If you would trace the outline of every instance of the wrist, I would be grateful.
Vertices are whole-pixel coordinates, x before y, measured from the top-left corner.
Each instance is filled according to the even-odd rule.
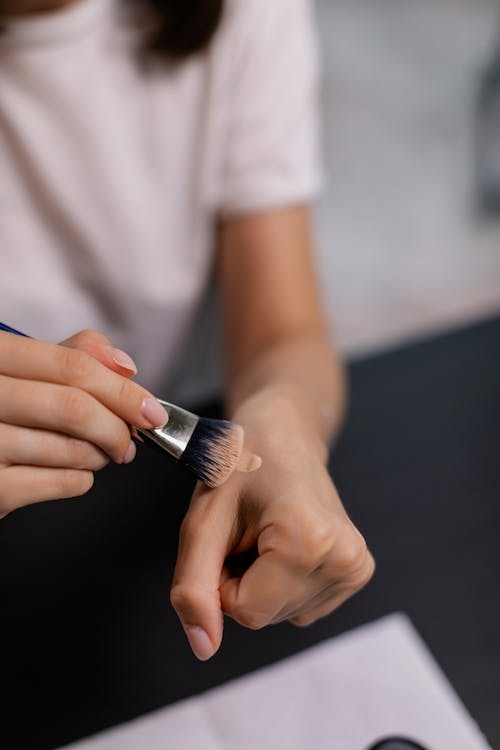
[[[273,383],[262,388],[248,396],[231,411],[231,419],[245,428],[246,446],[258,453],[267,450],[285,450],[284,446],[293,443],[299,446],[307,453],[318,457],[322,463],[326,462],[329,450],[329,444],[321,424],[320,406],[307,396],[302,389],[292,384],[284,383]]]

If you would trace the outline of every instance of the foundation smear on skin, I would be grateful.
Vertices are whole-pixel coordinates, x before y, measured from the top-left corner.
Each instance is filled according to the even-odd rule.
[[[256,471],[262,466],[262,458],[259,456],[247,450],[243,450],[239,460],[236,466],[236,471],[242,472],[249,473]]]

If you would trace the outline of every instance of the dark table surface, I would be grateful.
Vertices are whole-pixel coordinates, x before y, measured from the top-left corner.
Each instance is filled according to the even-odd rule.
[[[177,533],[193,482],[170,462],[143,448],[131,467],[110,467],[101,473],[92,492],[82,499],[37,505],[14,513],[0,523],[0,749],[5,750],[47,750],[210,687],[301,650],[328,637],[397,610],[407,612],[494,748],[500,746],[500,323],[498,319],[351,364],[351,407],[344,434],[331,459],[332,473],[349,512],[365,534],[378,562],[376,578],[365,590],[335,614],[304,630],[285,624],[253,633],[227,621],[223,646],[216,658],[205,664],[198,663],[190,653],[169,602],[169,585],[175,559]]]

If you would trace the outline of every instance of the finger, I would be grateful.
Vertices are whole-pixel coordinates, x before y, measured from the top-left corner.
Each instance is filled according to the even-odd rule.
[[[179,617],[195,655],[201,660],[209,659],[218,649],[222,640],[223,616],[220,599],[219,586],[225,559],[228,553],[236,514],[231,509],[236,503],[232,496],[233,490],[231,481],[214,491],[199,487],[192,500],[188,511],[181,527],[178,555],[171,592],[171,602]]]
[[[13,426],[8,424],[0,423],[0,459],[3,464],[37,466],[44,467],[81,469],[91,471],[99,470],[109,463],[109,458],[105,453],[89,442],[65,436],[61,434],[42,430]]]
[[[254,629],[270,624],[277,613],[287,606],[296,593],[310,586],[310,576],[324,561],[332,547],[332,533],[328,524],[315,514],[300,508],[293,516],[264,526],[257,543],[259,556],[240,578],[232,578],[221,586],[221,595],[224,611],[241,624]]]
[[[321,603],[326,597],[331,595],[332,590],[337,584],[332,582],[320,584],[309,576],[304,582],[293,594],[287,602],[285,606],[278,611],[272,618],[272,624],[276,624],[288,619],[296,613],[301,611],[304,607],[308,609],[316,603]]]
[[[80,496],[86,493],[92,486],[94,478],[92,472],[69,469],[56,469],[22,466],[11,466],[0,470],[0,515],[6,514],[20,507],[37,502]]]
[[[317,620],[328,615],[338,608],[346,601],[364,587],[372,579],[375,569],[375,563],[372,556],[369,552],[363,567],[350,581],[334,584],[327,590],[313,599],[295,612],[290,614],[285,618],[296,625],[304,627],[308,626]]]
[[[0,422],[15,425],[58,432],[92,443],[97,446],[118,463],[123,463],[131,443],[129,428],[125,422],[87,393],[79,389],[48,383],[20,380],[0,375]]]
[[[157,427],[164,424],[169,420],[166,411],[150,393],[137,384],[112,371],[85,352],[63,346],[15,336],[9,333],[0,332],[0,373],[15,378],[72,386],[88,393],[129,424],[145,428]]]
[[[111,342],[103,333],[93,330],[88,329],[78,333],[61,343],[62,346],[79,350],[85,352],[108,368],[128,378],[132,377],[137,374],[137,367],[133,359],[127,353],[122,350],[112,346]]]
[[[304,574],[300,573],[297,569],[289,566],[288,562],[276,550],[271,550],[259,555],[255,561],[245,572],[241,578],[231,578],[221,585],[220,593],[223,611],[243,626],[253,629],[259,629],[271,623],[276,614],[286,605],[292,592],[302,583]]]
[[[350,598],[351,594],[347,591],[339,592],[337,591],[316,606],[309,608],[305,608],[287,618],[293,624],[300,627],[308,627],[318,620],[332,613]]]
[[[277,624],[284,621],[293,619],[292,618],[309,611],[321,605],[339,591],[341,587],[339,583],[333,583],[324,588],[308,599],[306,598],[299,603],[295,602],[294,604],[288,605],[279,612],[273,619],[272,624]]]
[[[363,579],[366,568],[367,560],[370,556],[365,539],[349,520],[341,533],[338,533],[338,537],[329,554],[293,593],[286,605],[274,618],[273,622],[289,619],[292,613],[300,610],[305,606],[309,608],[332,594],[332,586],[337,590],[341,587],[355,591],[359,581]]]

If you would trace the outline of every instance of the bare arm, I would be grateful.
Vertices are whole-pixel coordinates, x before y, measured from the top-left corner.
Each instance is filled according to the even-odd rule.
[[[314,430],[326,442],[339,430],[345,406],[345,382],[342,364],[327,333],[320,302],[313,265],[311,220],[308,208],[300,207],[276,212],[226,221],[221,230],[219,273],[222,292],[229,382],[228,409],[231,414],[246,400],[264,392],[287,394],[302,411],[309,429]]]
[[[212,491],[198,484],[181,529],[178,558],[170,597],[197,657],[207,659],[217,650],[222,638],[222,614],[228,615],[246,627],[259,628],[286,620],[305,626],[332,612],[366,583],[373,573],[374,563],[364,539],[348,517],[325,466],[328,442],[341,423],[345,391],[342,367],[326,335],[311,259],[311,235],[308,212],[304,207],[262,215],[225,221],[220,231],[219,275],[223,298],[229,386],[228,409],[232,417],[245,428],[246,445],[263,458],[262,468],[250,475],[236,473],[222,486]]]

